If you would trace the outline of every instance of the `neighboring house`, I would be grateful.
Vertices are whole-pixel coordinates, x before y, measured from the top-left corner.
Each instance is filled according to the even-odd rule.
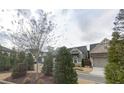
[[[44,59],[47,54],[47,52],[40,52],[40,53],[39,57],[37,61],[39,62],[37,63],[43,63],[44,61]],[[25,53],[26,51],[26,55],[28,53],[35,53],[35,49],[26,49]],[[36,59],[33,55],[34,61],[35,63],[36,61]]]
[[[44,63],[44,59],[46,55],[47,57],[47,52],[41,52],[41,54],[39,58],[38,59],[39,64],[40,63]],[[41,55],[42,55],[42,56],[41,57]]]
[[[93,67],[103,67],[107,64],[108,60],[108,50],[109,44],[109,40],[105,38],[102,42],[94,44],[91,44],[90,47],[90,59]]]
[[[7,53],[9,54],[13,51],[11,49],[4,47],[0,45],[0,51],[3,53]]]
[[[73,58],[73,63],[81,65],[81,63],[82,59],[86,59],[88,56],[87,47],[85,46],[80,46],[82,47],[77,47],[69,48],[71,54]]]

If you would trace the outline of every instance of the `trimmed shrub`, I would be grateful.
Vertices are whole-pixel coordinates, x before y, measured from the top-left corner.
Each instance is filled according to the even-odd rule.
[[[0,71],[4,71],[4,65],[2,61],[0,59]]]
[[[34,61],[33,57],[31,53],[28,53],[25,57],[24,63],[26,64],[28,70],[34,70]]]
[[[124,81],[124,72],[122,71],[120,71],[119,66],[117,64],[113,63],[111,63],[107,64],[107,66],[105,68],[105,73],[107,82],[106,80],[106,84],[107,83],[115,84],[113,83],[118,84],[122,83],[123,85]]]
[[[53,68],[53,57],[52,52],[48,52],[46,58],[45,56],[44,64],[42,70],[43,73],[48,76],[51,75],[52,75],[53,70],[52,72]]]
[[[3,55],[0,51],[0,71],[4,71],[4,64],[3,59]]]
[[[18,63],[16,67],[14,67],[12,74],[12,78],[18,78],[26,75],[27,69],[25,64],[23,63]]]
[[[13,48],[12,52],[10,54],[10,63],[12,68],[16,65],[17,55],[17,54],[14,48]]]
[[[7,71],[11,69],[10,59],[7,53],[0,53],[0,71]]]
[[[18,59],[18,63],[23,63],[25,59],[25,52],[21,51],[22,52],[19,52],[18,57],[19,61]]]
[[[4,61],[4,70],[6,71],[10,70],[11,66],[10,62],[10,58],[7,53],[4,53],[3,57],[4,55],[3,63]]]
[[[58,51],[56,58],[55,66],[54,73],[54,77],[55,83],[64,84],[76,84],[77,82],[77,74],[75,70],[72,68],[74,68],[74,64],[72,60],[72,57],[69,50],[65,47],[61,47]]]
[[[83,58],[81,62],[81,67],[84,67],[85,65],[85,63],[83,62],[85,62]]]

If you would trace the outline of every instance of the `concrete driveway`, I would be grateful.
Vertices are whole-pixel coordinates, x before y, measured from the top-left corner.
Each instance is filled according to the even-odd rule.
[[[79,72],[77,73],[78,74],[78,79],[81,80],[83,79],[83,80],[90,80],[91,81],[94,81],[90,83],[93,84],[95,83],[95,84],[104,84],[105,83],[105,78],[104,77],[101,77],[96,75],[86,74],[85,73],[81,73]],[[93,83],[93,82],[95,82]]]
[[[105,77],[104,72],[104,68],[94,67],[92,71],[91,72],[86,74],[87,73],[84,73],[77,71],[78,75],[78,79],[81,80],[83,79],[93,81],[96,83],[103,84],[105,83]],[[92,84],[93,84],[93,83],[92,82]]]
[[[93,67],[93,70],[89,73],[92,75],[98,76],[101,77],[105,77],[104,72],[104,68],[97,67]]]

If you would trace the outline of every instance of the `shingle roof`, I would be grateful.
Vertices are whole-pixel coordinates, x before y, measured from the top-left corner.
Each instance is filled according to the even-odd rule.
[[[109,40],[105,38],[102,42],[96,45],[90,52],[91,53],[107,53],[108,51],[107,47],[109,43]]]
[[[102,44],[97,44],[99,45],[95,45],[97,46],[91,50],[90,53],[107,53],[108,51],[106,47]]]
[[[94,43],[96,44],[91,44],[90,47],[90,52],[94,47],[95,49],[96,45],[100,44],[98,43]]]
[[[74,48],[76,48],[79,49],[86,57],[88,55],[87,48],[86,46],[82,46],[78,47],[74,47],[68,49],[70,50]]]
[[[12,50],[8,48],[4,47],[0,45],[0,51],[11,52]]]

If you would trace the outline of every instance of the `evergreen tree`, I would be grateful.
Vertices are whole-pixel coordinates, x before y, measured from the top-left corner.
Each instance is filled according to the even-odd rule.
[[[4,69],[4,68],[3,55],[1,49],[0,50],[0,71],[3,71]],[[1,47],[0,46],[0,48],[1,48]]]
[[[114,26],[113,30],[116,31],[120,32],[119,31],[121,32],[124,31],[124,9],[120,9],[120,10],[115,19]]]
[[[10,70],[11,67],[9,55],[7,53],[3,53],[3,60],[4,66],[4,70]]]
[[[15,69],[19,62],[20,63],[24,63],[26,66],[25,61],[25,52],[22,51],[17,53],[15,52],[14,52],[10,54],[11,58],[10,60],[11,64],[13,64],[12,68]],[[15,58],[14,59],[14,57],[15,57]],[[13,63],[13,61],[14,61],[14,62]]]
[[[53,57],[52,52],[49,51],[47,54],[47,56],[45,58],[42,70],[45,75],[52,75],[53,63]]]
[[[9,55],[6,53],[4,53],[0,52],[0,71],[3,71],[10,70],[11,67]]]
[[[85,60],[83,58],[81,62],[81,67],[84,67],[85,65]]]
[[[69,51],[66,47],[61,47],[58,51],[56,58],[55,69],[54,75],[55,83],[66,84],[73,84],[77,83],[77,74],[75,70],[73,69],[74,65],[72,61],[72,57]]]
[[[15,64],[13,67],[12,74],[11,73],[12,78],[18,78],[26,75],[27,71],[27,66],[25,62],[25,52],[21,51],[21,53],[20,51],[16,57]]]
[[[25,52],[21,51],[20,53],[19,51],[18,58],[18,63],[23,63],[25,59]]]
[[[26,65],[28,70],[34,70],[34,61],[33,57],[31,53],[28,53],[25,58],[25,61],[24,61]]]
[[[15,66],[16,64],[16,60],[17,54],[15,48],[13,48],[10,54],[10,59],[11,67]]]
[[[116,18],[115,22],[114,23],[115,27],[113,28],[115,32],[113,32],[112,37],[113,37],[111,41],[110,42],[110,46],[108,54],[109,59],[107,60],[109,61],[105,69],[106,81],[107,83],[122,84],[124,83],[124,40],[123,36],[124,26],[123,22],[124,20],[124,11],[122,8]]]
[[[48,46],[47,49],[48,51],[43,64],[42,72],[46,75],[52,75],[53,73],[53,51],[54,53],[53,47]]]

